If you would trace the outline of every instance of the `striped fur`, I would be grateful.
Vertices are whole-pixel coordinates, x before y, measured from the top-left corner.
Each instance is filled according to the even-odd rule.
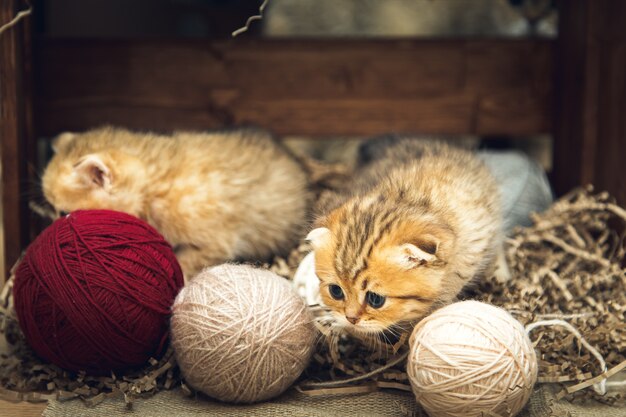
[[[312,198],[306,173],[298,161],[266,131],[248,128],[206,132],[177,132],[167,135],[144,132],[134,132],[119,128],[105,127],[81,133],[63,133],[54,142],[56,153],[43,174],[42,185],[45,198],[59,211],[100,208],[123,211],[144,219],[158,230],[176,249],[177,257],[187,278],[191,278],[204,267],[234,260],[266,260],[275,255],[286,252],[298,240],[307,222],[307,211]]]
[[[493,273],[501,247],[501,218],[499,198],[495,181],[483,164],[469,152],[438,143],[403,140],[384,148],[382,156],[356,173],[354,183],[326,203],[326,208],[318,222],[312,243],[315,249],[316,269],[324,302],[334,310],[339,323],[361,332],[377,332],[419,320],[435,308],[452,301],[466,284],[474,278]],[[385,303],[376,309],[368,302],[368,292],[385,297]],[[332,285],[340,286],[344,297],[338,300],[329,294]],[[505,267],[498,272],[505,278],[508,273]]]

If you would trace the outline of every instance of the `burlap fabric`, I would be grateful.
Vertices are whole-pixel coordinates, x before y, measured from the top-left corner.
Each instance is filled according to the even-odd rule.
[[[93,408],[88,408],[80,401],[71,401],[65,402],[51,401],[43,414],[46,417],[94,417],[98,416],[169,417],[214,416],[245,416],[272,417],[276,416],[299,417],[392,416],[427,416],[416,403],[412,394],[398,391],[382,391],[364,394],[325,396],[311,397],[292,389],[277,399],[265,403],[241,406],[222,404],[203,397],[191,398],[184,396],[180,390],[164,391],[150,398],[135,401],[132,410],[127,410],[122,399],[109,399]],[[537,386],[526,408],[517,416],[527,417],[626,417],[626,407],[605,405],[591,400],[581,404],[555,399],[556,388],[544,384]]]

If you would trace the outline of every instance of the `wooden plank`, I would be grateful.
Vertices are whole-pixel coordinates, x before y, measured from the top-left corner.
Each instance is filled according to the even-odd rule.
[[[599,190],[607,190],[615,196],[621,204],[626,204],[626,177],[622,174],[624,157],[626,157],[626,36],[623,24],[626,19],[626,3],[620,0],[569,0],[560,3],[560,22],[556,73],[556,110],[554,155],[555,155],[553,180],[557,193],[563,194],[575,186],[591,183]]]
[[[81,130],[105,123],[124,125],[132,128],[161,130],[214,128],[232,124],[258,124],[281,134],[324,135],[368,135],[386,132],[505,134],[520,135],[547,132],[551,130],[551,72],[552,42],[544,40],[278,40],[239,39],[227,41],[56,40],[42,40],[37,49],[36,98],[39,133],[50,135],[66,130]]]
[[[25,165],[26,158],[24,140],[24,93],[22,89],[24,72],[23,63],[23,46],[26,20],[21,22],[0,36],[0,153],[2,169],[2,229],[4,237],[4,263],[0,282],[1,286],[8,276],[8,271],[19,256],[23,246],[26,242],[26,225],[23,214],[26,209],[25,202],[21,198],[25,181]],[[8,22],[14,17],[17,11],[17,2],[13,0],[0,2],[0,22]]]
[[[599,76],[598,81],[598,135],[599,139],[596,159],[595,182],[598,188],[607,190],[616,197],[620,204],[626,205],[626,175],[624,175],[624,161],[626,157],[626,31],[623,26],[626,21],[626,2],[601,0],[592,4],[592,14],[595,24],[595,35],[599,41],[598,55],[599,59],[597,63]]]
[[[553,184],[558,194],[562,194],[576,186],[592,182],[595,160],[595,145],[597,141],[596,131],[587,121],[596,119],[597,100],[595,86],[586,81],[589,72],[594,70],[593,61],[595,51],[586,47],[588,38],[586,16],[588,3],[584,0],[573,0],[559,3],[559,36],[557,43],[555,69],[555,105],[554,158]]]

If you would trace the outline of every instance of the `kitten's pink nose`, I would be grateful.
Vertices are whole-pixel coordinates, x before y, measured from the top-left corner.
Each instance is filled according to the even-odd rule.
[[[359,320],[360,319],[359,317],[355,317],[349,316],[346,315],[346,319],[352,324],[356,324]]]

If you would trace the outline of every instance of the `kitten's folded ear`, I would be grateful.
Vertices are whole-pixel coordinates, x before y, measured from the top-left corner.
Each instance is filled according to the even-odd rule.
[[[454,243],[454,235],[450,232],[446,230],[438,230],[436,234],[423,234],[416,238],[412,239],[408,242],[393,248],[389,254],[392,261],[406,269],[411,269],[423,266],[428,267],[437,267],[446,265],[446,260],[449,249]]]
[[[314,249],[318,249],[329,241],[331,236],[331,233],[329,229],[325,227],[321,227],[314,229],[307,235],[306,240],[312,245]]]
[[[111,187],[112,179],[112,175],[110,169],[104,162],[101,157],[95,154],[91,154],[82,158],[74,167],[76,173],[85,184],[95,187],[99,187],[107,190]]]
[[[52,142],[52,148],[55,154],[61,152],[66,149],[69,144],[73,141],[77,134],[69,132],[65,132],[57,136]]]
[[[429,241],[425,248],[418,246],[414,243],[406,243],[396,247],[392,248],[388,254],[390,260],[405,269],[411,269],[422,266],[432,266],[439,265],[443,262],[436,256],[436,243],[433,251],[433,242]]]

